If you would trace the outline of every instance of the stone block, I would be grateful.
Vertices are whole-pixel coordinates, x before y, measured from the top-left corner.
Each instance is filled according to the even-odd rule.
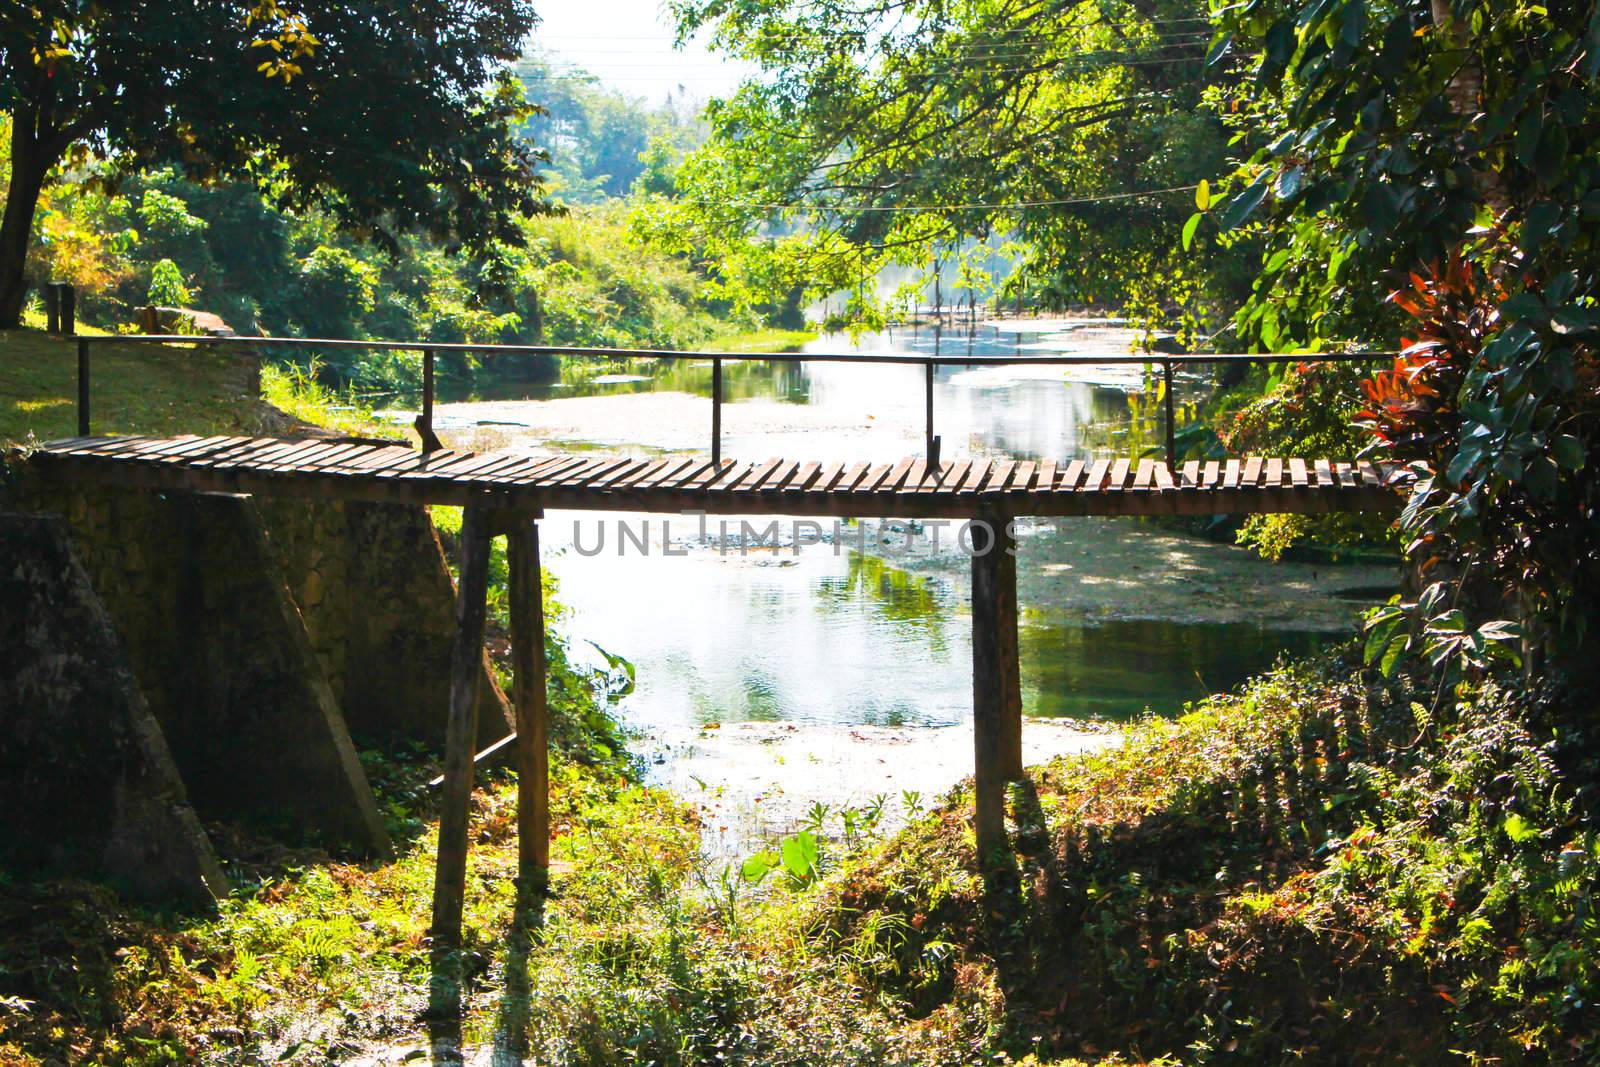
[[[51,517],[0,514],[0,825],[0,858],[12,867],[37,872],[54,870],[105,877],[140,896],[201,902],[226,893],[227,884],[111,620],[75,556],[67,525]]]

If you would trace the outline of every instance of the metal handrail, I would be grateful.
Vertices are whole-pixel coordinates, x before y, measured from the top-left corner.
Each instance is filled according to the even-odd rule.
[[[1170,471],[1175,465],[1173,375],[1176,366],[1240,363],[1371,362],[1394,360],[1397,352],[1361,351],[1338,353],[1206,353],[1182,354],[954,356],[877,353],[720,352],[652,349],[626,349],[574,346],[236,336],[139,334],[135,335],[76,335],[78,363],[78,436],[90,437],[90,348],[97,344],[141,344],[217,346],[252,346],[418,352],[423,360],[422,410],[414,424],[425,452],[442,447],[432,429],[435,387],[434,363],[439,352],[619,359],[664,359],[709,361],[712,366],[712,461],[721,461],[721,409],[723,401],[722,361],[777,363],[842,362],[920,366],[925,368],[925,457],[931,467],[939,463],[940,439],[934,432],[934,370],[942,366],[969,367],[1035,365],[1075,366],[1094,365],[1122,365],[1161,366],[1164,386],[1166,462]]]

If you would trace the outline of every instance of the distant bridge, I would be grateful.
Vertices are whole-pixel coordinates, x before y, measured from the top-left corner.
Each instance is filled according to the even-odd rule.
[[[1287,456],[1174,462],[1172,385],[1174,366],[1200,363],[1358,361],[1392,359],[1392,353],[1277,356],[1238,355],[1089,357],[1073,356],[953,357],[867,354],[749,354],[287,339],[168,337],[78,337],[79,437],[42,444],[30,456],[42,476],[78,483],[465,507],[433,921],[436,948],[459,946],[489,545],[496,533],[508,536],[519,801],[519,860],[523,885],[544,885],[548,875],[546,688],[537,521],[546,509],[962,519],[987,524],[989,551],[973,554],[975,830],[981,858],[1005,845],[1004,783],[1022,777],[1020,669],[1017,634],[1016,558],[1009,520],[1026,516],[1375,512],[1399,508],[1402,473],[1380,464]],[[91,348],[100,341],[327,349],[348,348],[415,350],[423,359],[423,406],[415,424],[424,449],[361,440],[318,438],[92,436],[90,414]],[[433,433],[434,360],[441,351],[704,360],[713,365],[709,456],[644,459],[478,453],[443,448]],[[1159,368],[1165,389],[1167,459],[942,459],[934,430],[933,373],[937,366],[1140,363]],[[925,454],[891,463],[825,463],[798,458],[734,461],[721,456],[722,365],[733,360],[912,364],[926,369]]]

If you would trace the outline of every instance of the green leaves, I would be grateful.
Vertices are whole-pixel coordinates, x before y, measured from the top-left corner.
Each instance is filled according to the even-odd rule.
[[[780,847],[783,866],[792,880],[797,884],[803,885],[812,882],[818,876],[819,845],[817,835],[809,831],[801,831],[782,840]]]
[[[1267,175],[1264,173],[1259,176],[1242,192],[1232,199],[1221,217],[1220,226],[1223,231],[1231,231],[1243,225],[1264,199],[1268,191]]]
[[[1391,603],[1373,610],[1367,618],[1363,661],[1369,665],[1376,666],[1385,677],[1391,677],[1402,657],[1411,645],[1410,614],[1396,597]]]
[[[1190,250],[1200,223],[1204,216],[1204,211],[1191,215],[1184,225],[1182,232],[1182,246],[1185,251]]]

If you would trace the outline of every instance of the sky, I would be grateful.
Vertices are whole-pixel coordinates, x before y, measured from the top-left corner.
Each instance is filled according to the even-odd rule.
[[[675,28],[661,0],[547,0],[537,8],[541,21],[534,35],[534,44],[596,75],[604,84],[619,91],[660,104],[670,93],[701,101],[732,92],[745,68],[705,49],[698,41],[681,50],[674,49]]]

